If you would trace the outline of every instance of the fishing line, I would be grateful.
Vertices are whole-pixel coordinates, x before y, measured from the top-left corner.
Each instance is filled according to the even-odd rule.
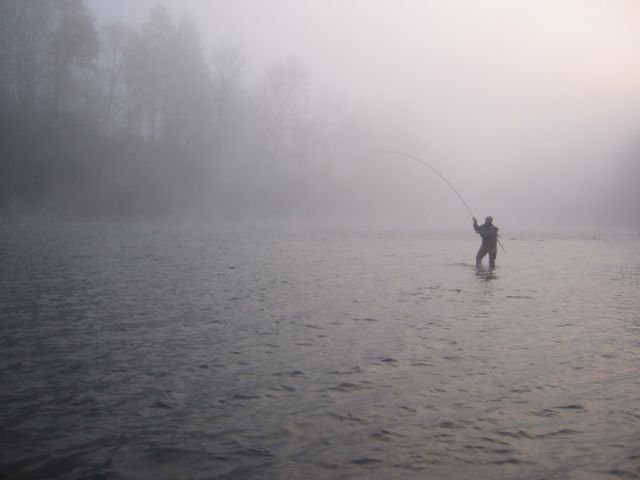
[[[448,179],[437,170],[433,167],[422,160],[416,157],[402,152],[392,151],[383,152],[387,154],[392,154],[404,156],[413,160],[419,163],[428,168],[442,179],[452,189],[464,206],[472,218],[475,218],[469,207],[465,201],[460,194]]]
[[[403,156],[413,160],[421,164],[429,169],[442,179],[453,191],[462,203],[468,212],[472,219],[475,217],[466,202],[457,190],[453,185],[446,177],[433,167],[427,163],[420,159],[412,155],[406,153],[395,151],[385,151],[384,154],[390,154]],[[503,245],[497,237],[497,241],[501,248],[506,252]]]

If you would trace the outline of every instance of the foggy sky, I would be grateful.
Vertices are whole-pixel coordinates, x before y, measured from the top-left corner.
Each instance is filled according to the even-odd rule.
[[[187,11],[199,27],[208,51],[223,42],[241,47],[255,73],[279,59],[296,57],[306,68],[317,96],[330,93],[344,99],[346,107],[361,116],[377,133],[370,141],[370,158],[361,180],[380,188],[381,208],[398,209],[418,218],[435,203],[439,211],[429,219],[444,223],[467,214],[445,184],[418,165],[380,153],[386,150],[401,150],[419,157],[435,166],[456,185],[478,217],[492,214],[498,223],[589,224],[616,189],[617,160],[638,134],[640,90],[640,3],[634,0],[276,0],[166,0],[162,2],[175,16]],[[157,2],[150,0],[91,0],[86,2],[100,23],[115,19],[138,26]]]

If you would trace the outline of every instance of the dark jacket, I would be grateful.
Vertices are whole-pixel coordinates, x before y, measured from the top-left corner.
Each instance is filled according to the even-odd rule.
[[[482,240],[482,247],[489,249],[497,249],[498,230],[500,230],[492,224],[487,224],[479,225],[474,221],[473,227],[476,232],[481,236]]]

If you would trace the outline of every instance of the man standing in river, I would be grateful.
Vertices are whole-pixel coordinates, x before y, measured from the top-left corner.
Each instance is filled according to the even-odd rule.
[[[483,225],[478,225],[476,218],[473,216],[473,228],[482,237],[482,242],[479,250],[476,256],[476,265],[480,266],[483,258],[488,252],[489,256],[489,264],[491,269],[495,268],[495,262],[497,255],[498,229],[497,227],[493,225],[493,217],[487,216]]]

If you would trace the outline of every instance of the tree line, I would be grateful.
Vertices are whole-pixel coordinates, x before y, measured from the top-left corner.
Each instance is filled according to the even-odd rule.
[[[394,179],[394,168],[384,163],[376,174],[376,163],[366,148],[380,136],[368,122],[346,110],[337,97],[318,99],[304,65],[292,58],[275,62],[258,75],[253,74],[242,49],[225,43],[208,51],[196,26],[187,15],[175,17],[162,6],[153,7],[141,25],[132,27],[119,22],[98,25],[83,0],[0,0],[0,216],[49,215],[72,219],[130,219],[192,214],[208,217],[265,217],[333,215],[352,209],[354,214],[390,209],[391,214],[417,207],[424,197],[411,198],[403,171]],[[619,187],[609,201],[613,216],[628,224],[640,224],[637,209],[639,173],[636,149],[620,159]],[[383,130],[386,139],[395,127],[391,119]]]
[[[83,0],[0,0],[0,212],[7,214],[54,214],[71,218],[132,218],[186,213],[254,213],[265,215],[293,208],[311,208],[319,194],[319,184],[339,183],[338,177],[322,161],[330,154],[328,145],[344,145],[350,119],[336,102],[335,108],[313,104],[308,74],[294,58],[274,63],[260,78],[249,82],[245,57],[239,48],[222,44],[207,54],[198,30],[187,15],[175,19],[163,6],[154,6],[141,26],[133,28],[118,22],[98,26]]]

